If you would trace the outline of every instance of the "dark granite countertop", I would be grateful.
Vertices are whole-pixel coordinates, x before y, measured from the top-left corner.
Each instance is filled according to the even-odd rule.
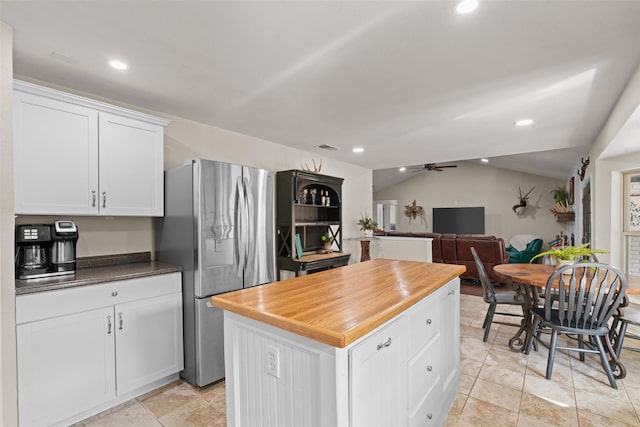
[[[150,260],[150,253],[141,253],[82,258],[78,258],[76,273],[72,275],[58,276],[47,278],[20,280],[15,280],[16,295],[77,287],[156,275],[165,274],[182,271],[182,267]]]

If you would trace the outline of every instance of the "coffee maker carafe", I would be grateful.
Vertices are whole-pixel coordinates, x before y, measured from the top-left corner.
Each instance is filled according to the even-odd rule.
[[[76,245],[78,238],[78,232],[76,224],[72,221],[66,220],[59,220],[54,222],[52,229],[51,263],[53,272],[58,273],[74,273],[76,268]]]
[[[25,279],[39,277],[44,277],[50,273],[50,266],[49,255],[52,241],[51,238],[51,226],[48,224],[32,224],[28,225],[17,225],[15,238],[16,246],[15,263],[17,279]]]

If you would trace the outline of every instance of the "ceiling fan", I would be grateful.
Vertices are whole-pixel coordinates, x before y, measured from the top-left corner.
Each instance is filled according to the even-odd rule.
[[[412,166],[407,167],[414,170],[415,172],[420,171],[426,170],[429,171],[443,171],[444,168],[455,168],[458,166],[456,165],[438,165],[435,163],[428,163],[427,164]]]

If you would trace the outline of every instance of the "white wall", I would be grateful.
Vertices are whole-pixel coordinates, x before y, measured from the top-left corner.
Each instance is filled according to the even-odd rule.
[[[343,191],[343,237],[352,237],[360,234],[356,221],[362,211],[367,210],[372,203],[372,170],[319,156],[303,151],[260,139],[159,112],[144,109],[23,76],[15,76],[19,79],[154,115],[167,118],[172,121],[165,129],[164,148],[165,170],[181,166],[187,161],[197,157],[242,164],[254,167],[272,170],[300,169],[303,164],[311,165],[314,158],[317,164],[322,160],[322,174],[330,175],[344,178]],[[77,253],[79,257],[136,252],[154,251],[153,219],[149,218],[121,217],[65,217],[66,218],[75,220],[78,224],[80,234]],[[20,223],[41,222],[46,223],[63,217],[31,216],[19,216],[16,222]]]
[[[611,253],[602,255],[602,261],[618,266],[623,266],[620,232],[622,225],[621,207],[622,203],[622,186],[621,173],[627,170],[640,168],[640,144],[636,144],[636,152],[628,152],[623,156],[607,159],[600,159],[604,150],[609,146],[616,143],[616,136],[627,123],[628,119],[640,105],[640,67],[638,67],[628,84],[599,134],[589,155],[590,159],[590,164],[587,170],[591,180],[592,192],[592,216],[593,220],[592,231],[593,238],[592,247],[608,249]]]
[[[468,162],[458,162],[458,168],[445,170],[441,172],[423,172],[393,187],[374,193],[374,200],[398,200],[398,230],[418,232],[432,231],[432,207],[464,207],[485,206],[485,234],[502,237],[507,244],[512,236],[518,234],[537,234],[546,242],[553,240],[556,234],[567,231],[567,224],[556,222],[555,217],[549,210],[553,202],[552,189],[564,185],[564,181]],[[404,214],[404,207],[414,201],[425,209],[425,221],[409,220]],[[511,207],[519,202],[519,187],[525,194],[531,187],[535,187],[529,198],[528,208],[523,215],[517,216]]]
[[[13,181],[13,126],[12,103],[13,67],[12,48],[13,32],[12,28],[0,21],[0,101],[0,159],[0,303],[0,425],[7,427],[17,425],[17,389],[16,366],[15,323],[14,252],[14,214]]]
[[[169,169],[180,166],[187,160],[198,157],[234,163],[239,163],[254,167],[272,170],[300,169],[303,164],[312,165],[312,159],[318,164],[322,160],[322,174],[344,178],[342,191],[343,199],[343,237],[354,237],[360,234],[356,222],[362,212],[372,205],[372,170],[327,158],[296,149],[222,129],[167,115],[159,114],[173,121],[165,129],[165,168]]]

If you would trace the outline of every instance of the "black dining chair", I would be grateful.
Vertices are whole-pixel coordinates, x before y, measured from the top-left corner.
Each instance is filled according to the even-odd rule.
[[[492,323],[513,326],[520,326],[520,324],[511,323],[493,320],[495,315],[523,317],[525,310],[524,306],[526,302],[526,297],[513,291],[502,293],[496,293],[493,284],[487,274],[483,264],[473,246],[470,250],[473,256],[483,291],[483,298],[485,302],[489,304],[487,312],[484,319],[483,326],[484,331],[483,342],[487,341]],[[523,314],[519,314],[507,312],[497,312],[498,305],[505,305],[512,306],[517,305],[522,306]]]
[[[555,355],[558,349],[586,353],[599,353],[602,365],[606,373],[612,388],[617,388],[611,364],[618,364],[617,357],[608,338],[609,332],[607,324],[620,305],[626,293],[627,283],[625,275],[615,267],[595,262],[569,264],[557,270],[549,277],[545,289],[545,302],[543,307],[532,307],[533,321],[532,330],[528,337],[526,352],[528,354],[534,342],[539,342],[549,349],[546,373],[546,378],[551,379]],[[584,336],[590,337],[588,343],[580,339],[577,347],[563,347],[557,345],[558,334]],[[550,343],[542,342],[540,332],[543,328],[551,332]],[[613,358],[613,362],[609,362],[605,347],[605,343],[609,355]]]

